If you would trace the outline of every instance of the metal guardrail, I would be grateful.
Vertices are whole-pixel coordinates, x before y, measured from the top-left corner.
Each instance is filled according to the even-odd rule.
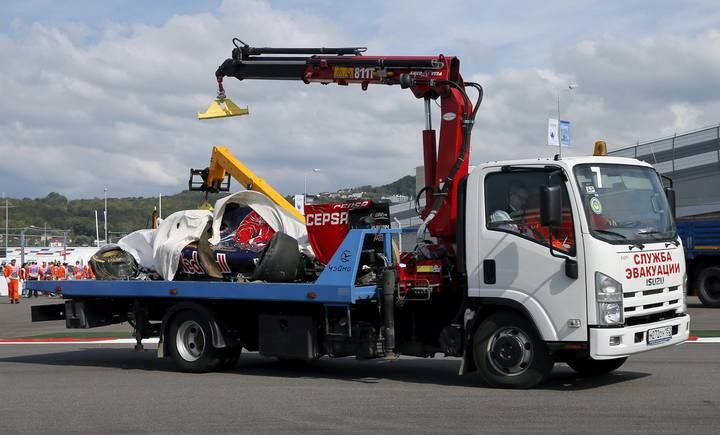
[[[677,193],[678,217],[701,216],[720,212],[720,192],[716,187],[720,180],[720,124],[699,129],[667,137],[613,150],[607,153],[612,156],[637,158],[653,165],[659,173],[672,179]]]
[[[680,178],[690,174],[697,176],[712,172],[716,173],[720,172],[720,124],[704,128],[651,141],[645,142],[611,151],[607,154],[614,156],[636,158],[652,164],[659,172],[672,178]]]

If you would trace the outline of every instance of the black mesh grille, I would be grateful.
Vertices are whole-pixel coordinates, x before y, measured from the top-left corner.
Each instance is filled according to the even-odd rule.
[[[662,312],[643,316],[628,318],[627,317],[625,322],[626,326],[631,326],[651,323],[674,318],[679,316],[674,310],[671,310]]]

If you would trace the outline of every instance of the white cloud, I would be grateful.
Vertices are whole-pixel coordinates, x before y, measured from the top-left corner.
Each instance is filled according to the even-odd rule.
[[[347,87],[307,85],[300,82],[226,81],[227,92],[237,103],[250,106],[251,116],[200,123],[193,115],[205,109],[215,94],[214,69],[231,53],[233,36],[257,46],[318,46],[369,45],[369,54],[447,54],[460,56],[465,79],[481,82],[486,92],[474,132],[472,162],[553,154],[545,144],[546,119],[557,115],[557,96],[560,92],[562,117],[573,121],[573,154],[589,153],[594,139],[606,139],[612,148],[719,122],[720,91],[715,84],[720,65],[720,33],[716,30],[720,14],[706,2],[686,2],[684,8],[655,8],[648,14],[648,3],[628,5],[596,5],[592,2],[554,3],[519,2],[513,9],[492,1],[479,8],[472,2],[451,2],[444,13],[427,14],[421,4],[374,3],[350,13],[330,1],[322,9],[292,2],[280,5],[257,1],[225,1],[218,9],[192,15],[172,15],[159,26],[129,22],[31,22],[18,17],[6,33],[0,33],[0,87],[4,101],[0,108],[0,185],[10,196],[43,196],[54,190],[72,197],[97,197],[105,186],[115,195],[135,196],[177,192],[185,188],[189,167],[206,167],[212,144],[226,144],[243,162],[284,193],[300,192],[305,170],[318,167],[323,171],[312,176],[311,190],[333,190],[339,187],[387,183],[412,172],[422,159],[421,132],[424,127],[423,102],[397,87]],[[562,91],[570,81],[580,85],[575,91]]]

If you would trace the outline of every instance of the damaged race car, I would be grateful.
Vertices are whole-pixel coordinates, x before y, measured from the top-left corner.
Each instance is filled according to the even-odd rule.
[[[291,282],[315,280],[349,231],[355,228],[390,228],[389,208],[387,203],[376,204],[369,200],[328,204],[306,205],[307,225],[260,193],[245,190],[217,200],[213,212],[202,210],[188,210],[174,213],[161,222],[157,229],[137,231],[123,238],[115,245],[106,245],[93,256],[90,263],[98,279],[145,279]]]

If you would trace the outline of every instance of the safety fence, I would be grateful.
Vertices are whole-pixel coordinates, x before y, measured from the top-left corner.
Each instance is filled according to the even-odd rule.
[[[664,138],[614,150],[609,152],[610,155],[620,157],[630,157],[645,161],[651,164],[662,174],[674,178],[684,178],[688,176],[700,176],[712,173],[717,174],[720,170],[720,124]]]

